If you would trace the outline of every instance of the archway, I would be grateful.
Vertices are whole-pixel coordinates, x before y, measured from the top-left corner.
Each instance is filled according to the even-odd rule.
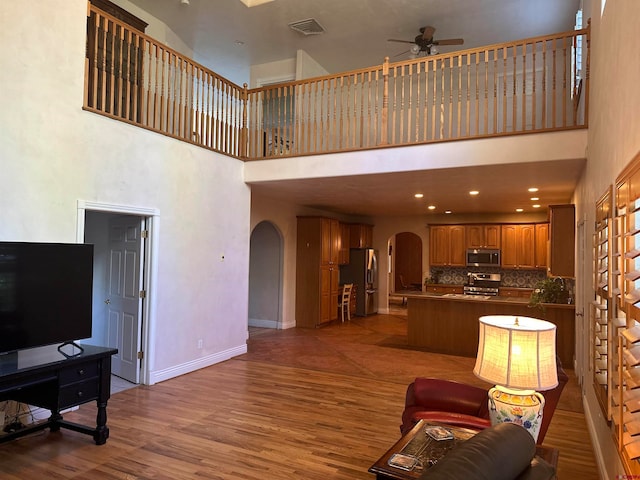
[[[423,280],[422,275],[422,240],[417,234],[410,232],[402,232],[395,235],[393,279],[395,291],[409,289],[406,287],[413,287],[413,289],[422,289]]]
[[[281,328],[282,320],[283,249],[283,241],[281,233],[271,222],[264,221],[257,224],[251,235],[250,244],[249,287],[248,318],[248,325],[253,327],[274,328]]]

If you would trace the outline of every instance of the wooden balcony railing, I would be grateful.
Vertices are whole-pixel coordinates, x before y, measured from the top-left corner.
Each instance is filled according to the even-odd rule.
[[[125,121],[229,155],[248,160],[335,152],[585,127],[588,116],[589,28],[553,35],[393,63],[338,74],[253,89],[237,85],[90,5],[87,28],[85,109]],[[577,47],[582,44],[584,64],[580,73],[576,59]],[[580,115],[577,106],[584,85],[584,111]]]

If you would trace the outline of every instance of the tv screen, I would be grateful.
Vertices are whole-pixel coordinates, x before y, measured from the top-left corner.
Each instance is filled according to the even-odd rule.
[[[22,349],[70,341],[91,337],[92,317],[93,245],[83,244],[0,242],[0,352],[9,352]]]

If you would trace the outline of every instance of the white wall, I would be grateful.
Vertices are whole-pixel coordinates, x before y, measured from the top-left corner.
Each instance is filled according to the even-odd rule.
[[[640,39],[637,33],[637,26],[640,21],[640,2],[633,0],[622,0],[608,1],[602,18],[600,18],[600,0],[585,1],[585,18],[591,17],[592,23],[588,149],[587,167],[576,193],[577,219],[585,221],[585,233],[588,246],[594,232],[595,212],[595,202],[615,180],[621,171],[640,150],[640,90],[637,86],[640,75],[640,63],[635,60],[640,49]],[[592,429],[592,439],[596,444],[600,462],[607,470],[602,472],[603,478],[616,478],[624,473],[618,457],[609,427],[604,419],[592,387],[591,374],[587,361],[583,358],[585,374],[585,412]],[[584,260],[585,304],[594,299],[590,283],[592,267],[592,252],[587,247]],[[589,352],[589,338],[582,338],[584,351]]]
[[[157,247],[151,325],[154,334],[147,357],[153,381],[171,377],[246,351],[247,325],[247,301],[232,301],[246,296],[248,281],[250,191],[243,181],[243,162],[82,110],[87,0],[32,1],[27,9],[22,2],[0,2],[0,17],[4,23],[0,35],[0,56],[4,73],[0,78],[3,101],[0,118],[3,140],[0,144],[0,240],[75,242],[78,200],[154,208],[160,213],[159,237],[152,240]],[[203,339],[204,349],[197,349],[197,339]]]

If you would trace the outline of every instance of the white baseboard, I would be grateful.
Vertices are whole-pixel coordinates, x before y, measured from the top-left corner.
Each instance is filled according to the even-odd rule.
[[[261,319],[251,319],[251,317],[248,321],[248,326],[252,327],[267,328],[271,328],[276,329],[278,326],[278,322],[273,320]]]
[[[247,353],[247,344],[236,347],[200,358],[162,370],[154,371],[150,372],[149,379],[149,385],[164,381],[185,374],[222,362],[239,355]]]
[[[609,478],[602,452],[603,447],[600,442],[600,438],[596,434],[596,430],[590,410],[586,402],[586,398],[583,394],[583,409],[585,414],[585,418],[590,435],[597,465],[600,477],[601,480],[609,480]]]

